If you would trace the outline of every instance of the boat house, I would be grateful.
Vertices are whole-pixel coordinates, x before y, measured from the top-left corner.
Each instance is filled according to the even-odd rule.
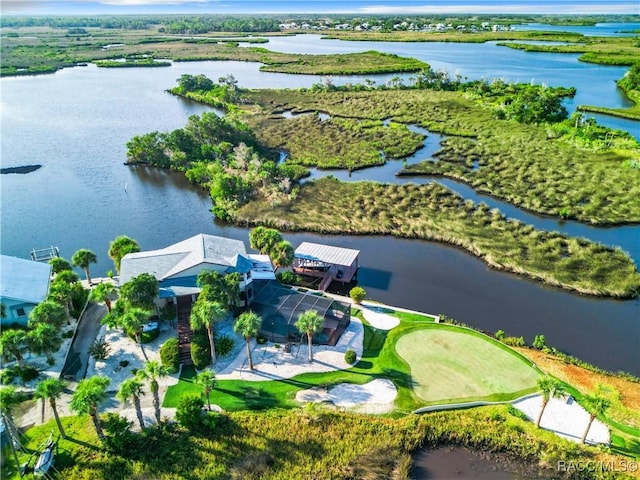
[[[326,290],[332,281],[338,281],[344,284],[351,282],[356,277],[359,266],[358,261],[360,251],[358,250],[308,242],[304,242],[295,250],[292,268],[295,273],[301,275],[320,279],[318,289],[322,291]]]

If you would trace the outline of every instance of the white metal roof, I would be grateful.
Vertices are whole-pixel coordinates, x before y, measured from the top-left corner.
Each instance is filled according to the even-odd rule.
[[[246,248],[244,242],[237,240],[205,234],[199,234],[159,250],[146,251],[127,254],[122,260],[121,265],[120,282],[121,284],[142,273],[152,274],[161,281],[199,265],[209,264],[230,267],[237,267],[237,255],[246,256]]]
[[[36,304],[42,302],[47,297],[52,267],[47,263],[42,263],[10,256],[0,255],[0,297]]]
[[[304,242],[295,250],[294,257],[299,258],[344,266],[351,266],[357,258],[360,252],[359,250],[350,249],[308,242]]]

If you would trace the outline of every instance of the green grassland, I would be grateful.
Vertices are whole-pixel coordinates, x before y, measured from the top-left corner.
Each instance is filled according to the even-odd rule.
[[[505,396],[522,395],[537,391],[536,382],[540,374],[532,367],[531,363],[498,343],[481,336],[470,330],[466,331],[458,327],[444,328],[440,325],[435,328],[416,330],[401,337],[396,344],[397,353],[410,365],[414,391],[418,397],[429,403],[450,403],[480,400],[502,400]]]
[[[547,125],[526,125],[512,121],[496,119],[491,110],[459,92],[420,90],[390,90],[321,92],[294,90],[260,90],[247,93],[247,100],[259,105],[247,119],[258,137],[267,145],[291,151],[291,162],[322,164],[322,158],[340,156],[342,165],[354,168],[370,164],[371,150],[358,150],[364,138],[362,130],[351,127],[346,131],[330,123],[324,128],[318,120],[297,118],[285,120],[272,114],[287,109],[298,111],[322,111],[339,118],[344,126],[347,119],[381,121],[388,118],[397,123],[415,124],[448,136],[437,155],[438,162],[425,162],[411,167],[403,173],[414,174],[445,175],[466,182],[478,192],[490,194],[526,209],[542,214],[557,215],[595,224],[615,224],[640,221],[640,169],[631,167],[634,158],[638,158],[640,150],[637,141],[621,140],[619,144],[596,149],[589,145],[582,147],[571,137]],[[411,142],[397,140],[403,147],[401,151],[411,153]],[[293,128],[304,123],[305,129]],[[474,162],[480,167],[474,170]]]
[[[309,55],[272,52],[263,48],[247,46],[243,48],[240,43],[256,43],[256,38],[232,37],[226,33],[222,33],[196,37],[169,36],[152,29],[128,30],[89,28],[83,29],[88,33],[81,35],[69,34],[67,29],[55,29],[46,27],[3,29],[2,33],[0,74],[5,75],[22,75],[52,72],[65,67],[91,62],[112,60],[143,55],[153,58],[177,61],[216,60],[232,60],[262,63],[262,71],[304,74],[361,74],[403,72],[417,72],[429,66],[413,58],[403,58],[396,55],[371,51],[367,52],[339,55]],[[138,66],[157,66],[151,63]],[[102,66],[116,66],[108,62]]]
[[[234,220],[240,224],[253,225],[266,225],[289,231],[310,231],[332,234],[361,234],[386,235],[444,242],[460,247],[477,256],[494,268],[510,271],[553,285],[587,294],[626,297],[637,295],[640,288],[640,275],[631,259],[619,249],[613,249],[581,239],[564,236],[558,233],[541,231],[517,221],[507,219],[498,211],[462,198],[438,184],[419,185],[411,184],[403,185],[362,182],[345,183],[329,177],[304,184],[296,200],[274,205],[266,201],[255,200],[242,207],[235,213]]]

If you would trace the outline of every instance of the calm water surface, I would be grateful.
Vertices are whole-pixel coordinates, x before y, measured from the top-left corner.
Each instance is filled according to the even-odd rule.
[[[210,200],[204,191],[188,184],[182,176],[154,169],[124,167],[126,144],[133,136],[156,130],[163,131],[183,127],[188,116],[207,110],[164,93],[182,73],[203,74],[215,79],[232,72],[242,87],[300,87],[322,80],[318,77],[261,73],[255,64],[239,62],[199,62],[177,64],[169,68],[108,70],[91,67],[69,69],[47,76],[1,79],[1,149],[2,167],[39,163],[44,167],[28,175],[4,175],[0,178],[1,252],[27,258],[30,250],[56,244],[67,259],[79,248],[91,248],[100,257],[93,275],[102,275],[112,267],[106,253],[109,241],[122,233],[136,238],[144,249],[157,249],[201,232],[247,240],[248,230],[215,224],[209,212]],[[456,249],[429,243],[389,238],[298,235],[287,235],[295,245],[308,239],[362,250],[362,268],[359,279],[372,298],[398,305],[434,313],[444,313],[488,331],[502,329],[511,335],[523,335],[530,342],[535,334],[545,333],[548,343],[610,370],[623,369],[640,375],[640,302],[634,301],[619,302],[580,297],[488,269],[482,262]]]

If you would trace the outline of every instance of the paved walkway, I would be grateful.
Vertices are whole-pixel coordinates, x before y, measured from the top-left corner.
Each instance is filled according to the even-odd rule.
[[[562,437],[579,443],[589,421],[589,413],[572,398],[568,396],[568,400],[561,398],[551,398],[546,407],[540,424],[542,428],[552,431]],[[512,404],[524,413],[531,421],[535,422],[542,407],[542,396],[538,395],[517,401]],[[610,444],[609,430],[606,425],[595,418],[587,436],[587,443],[594,444]]]

